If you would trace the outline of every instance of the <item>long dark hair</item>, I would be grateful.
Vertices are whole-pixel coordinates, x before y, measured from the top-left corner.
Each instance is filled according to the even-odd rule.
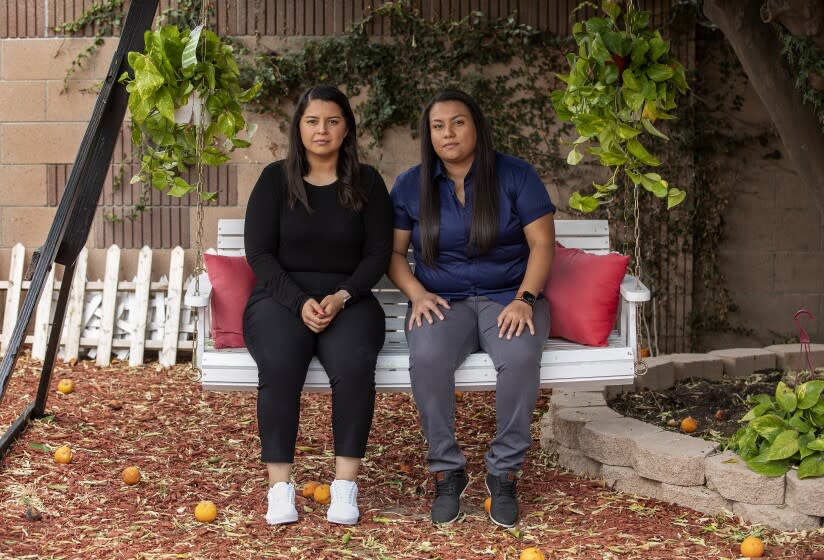
[[[357,135],[355,118],[347,97],[335,87],[327,85],[319,85],[306,90],[299,99],[289,129],[289,146],[285,166],[288,188],[290,209],[299,201],[311,212],[302,178],[310,172],[309,163],[300,133],[300,122],[309,103],[314,100],[334,102],[341,110],[347,127],[347,133],[340,148],[337,163],[337,174],[340,185],[338,190],[340,203],[345,208],[360,212],[366,200],[365,194],[360,184],[360,168],[357,150]]]
[[[436,163],[438,158],[431,141],[429,120],[432,107],[437,103],[452,101],[461,102],[468,108],[475,126],[477,136],[474,161],[475,167],[473,185],[473,213],[469,244],[469,251],[477,250],[479,254],[484,254],[493,248],[496,244],[500,218],[498,184],[495,163],[495,154],[489,126],[478,104],[472,97],[460,90],[443,90],[435,95],[427,104],[421,116],[419,129],[421,142],[420,229],[423,261],[429,266],[433,266],[439,254],[440,206],[440,194],[435,178]]]

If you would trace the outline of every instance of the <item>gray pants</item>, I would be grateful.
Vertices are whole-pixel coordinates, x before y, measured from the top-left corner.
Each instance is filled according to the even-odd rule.
[[[443,310],[444,320],[435,319],[432,325],[426,323],[405,333],[409,344],[411,384],[423,431],[429,446],[427,459],[430,472],[465,468],[466,460],[455,437],[455,371],[470,353],[481,350],[489,354],[497,370],[496,397],[496,435],[485,458],[488,472],[494,475],[520,470],[531,441],[530,425],[540,383],[540,356],[549,331],[548,303],[544,298],[536,302],[533,314],[534,337],[526,327],[520,337],[499,338],[496,320],[504,306],[485,297],[471,297],[464,300],[450,302],[451,309]],[[407,313],[407,328],[411,306]]]

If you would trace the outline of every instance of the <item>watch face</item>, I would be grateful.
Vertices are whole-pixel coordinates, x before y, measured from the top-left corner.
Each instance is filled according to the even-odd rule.
[[[536,296],[531,293],[527,291],[523,291],[521,295],[524,301],[530,305],[534,305],[536,300]]]

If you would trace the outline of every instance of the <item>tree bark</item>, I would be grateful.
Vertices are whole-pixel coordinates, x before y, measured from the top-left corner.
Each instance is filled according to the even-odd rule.
[[[824,135],[821,124],[810,107],[805,105],[794,85],[794,79],[781,55],[781,44],[770,24],[763,23],[760,16],[761,0],[704,0],[704,11],[707,17],[721,29],[733,48],[754,89],[765,106],[800,177],[813,194],[820,211],[824,214]]]

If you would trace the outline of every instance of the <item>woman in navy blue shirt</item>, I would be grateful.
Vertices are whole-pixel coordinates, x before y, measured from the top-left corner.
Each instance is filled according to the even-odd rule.
[[[399,175],[391,194],[395,216],[390,278],[410,300],[406,323],[412,389],[429,448],[427,458],[429,470],[434,473],[436,493],[430,512],[434,523],[453,523],[461,514],[460,500],[468,482],[465,470],[466,460],[455,437],[455,371],[470,353],[481,350],[489,354],[497,368],[496,407],[497,431],[485,458],[487,468],[486,485],[492,499],[490,519],[500,526],[513,527],[519,518],[515,483],[531,441],[530,424],[539,386],[540,355],[549,331],[548,305],[540,293],[547,280],[554,250],[554,207],[539,176],[527,162],[494,151],[489,127],[475,99],[460,91],[448,89],[436,95],[423,110],[420,123],[421,163]],[[414,275],[406,257],[411,242],[416,265]]]

